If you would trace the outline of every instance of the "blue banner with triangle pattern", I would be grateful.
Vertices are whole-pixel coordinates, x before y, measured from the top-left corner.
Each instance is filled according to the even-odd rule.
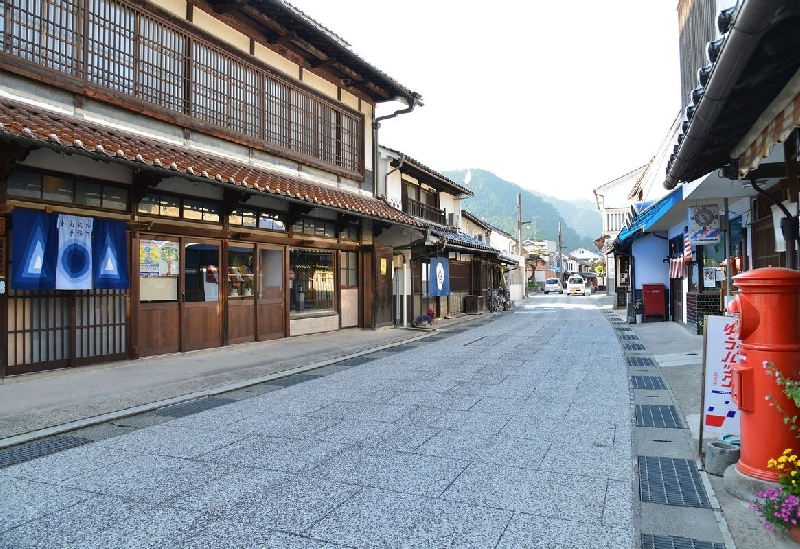
[[[12,213],[12,253],[10,287],[17,290],[80,289],[129,289],[128,258],[125,234],[125,225],[123,221],[59,215],[16,207]]]

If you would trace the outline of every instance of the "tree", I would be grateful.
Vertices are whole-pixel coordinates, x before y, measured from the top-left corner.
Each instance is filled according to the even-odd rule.
[[[530,253],[527,258],[526,265],[526,271],[529,264],[532,266],[532,274],[529,280],[535,281],[535,275],[537,268],[538,264],[542,262],[542,256],[537,253]]]

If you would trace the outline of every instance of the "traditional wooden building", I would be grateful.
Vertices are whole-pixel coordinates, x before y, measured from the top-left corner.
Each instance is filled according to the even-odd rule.
[[[516,263],[496,248],[463,230],[461,199],[473,194],[470,190],[404,153],[384,146],[379,146],[378,178],[377,193],[401,212],[411,217],[419,224],[419,228],[403,228],[398,225],[376,237],[376,243],[392,248],[394,255],[395,302],[394,311],[396,324],[411,324],[430,309],[438,317],[450,314],[488,310],[488,295],[499,282],[500,266],[511,262]]]
[[[376,244],[375,235],[393,226],[416,228],[421,223],[375,196],[373,169],[377,131],[375,105],[399,100],[398,112],[410,112],[421,97],[355,55],[345,41],[281,0],[230,2],[226,0],[105,0],[91,4],[83,0],[4,0],[0,38],[0,332],[7,334],[0,357],[0,376],[353,327],[373,328],[391,321],[392,278],[381,265],[392,258],[391,249]]]

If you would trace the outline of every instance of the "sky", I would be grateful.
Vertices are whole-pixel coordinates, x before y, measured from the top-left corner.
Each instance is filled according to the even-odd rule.
[[[525,188],[562,199],[594,199],[592,190],[647,163],[662,144],[681,106],[678,49],[677,0],[576,0],[569,2],[502,0],[469,3],[462,0],[405,0],[399,3],[377,0],[287,0],[293,5],[349,43],[353,52],[407,88],[422,94],[424,106],[381,123],[379,143],[407,154],[438,172],[478,167]],[[379,108],[378,116],[404,107],[393,101]]]

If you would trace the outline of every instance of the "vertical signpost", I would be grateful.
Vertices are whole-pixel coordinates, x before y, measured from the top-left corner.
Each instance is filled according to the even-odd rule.
[[[704,430],[724,435],[740,436],[740,413],[732,398],[732,367],[737,361],[740,343],[737,337],[734,317],[708,315],[705,321],[704,341],[703,386],[701,401],[700,449],[702,453]]]

